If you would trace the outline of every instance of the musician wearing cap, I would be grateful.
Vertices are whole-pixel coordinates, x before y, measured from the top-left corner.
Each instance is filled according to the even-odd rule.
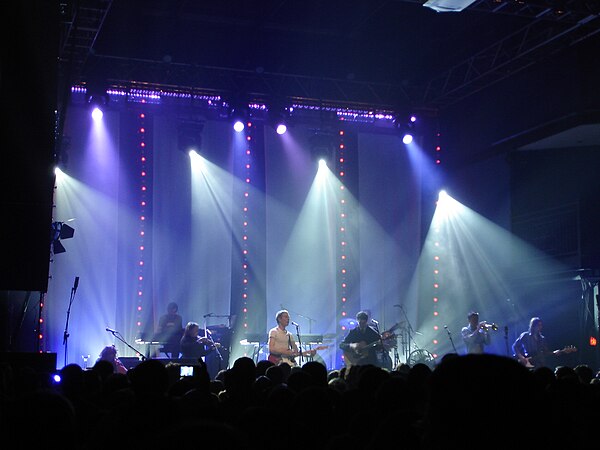
[[[489,324],[484,321],[480,322],[478,313],[472,310],[468,315],[468,325],[462,328],[461,332],[464,343],[465,343],[468,354],[481,354],[485,352],[485,346],[490,345],[491,341],[491,337],[489,331],[497,329],[496,324]]]

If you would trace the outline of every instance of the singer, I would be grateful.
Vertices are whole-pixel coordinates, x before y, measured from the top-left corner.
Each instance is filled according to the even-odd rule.
[[[276,313],[275,319],[278,325],[269,331],[268,340],[269,355],[267,359],[277,365],[285,363],[293,367],[297,365],[295,357],[300,355],[300,351],[292,333],[286,329],[290,322],[290,316],[288,310],[282,309]],[[312,350],[301,353],[305,355],[314,355],[315,351]]]
[[[489,327],[487,327],[485,322],[479,322],[479,314],[474,311],[470,311],[467,317],[468,321],[468,325],[462,328],[461,333],[467,349],[467,353],[472,354],[481,354],[485,352],[484,347],[491,344],[491,337],[489,331]]]

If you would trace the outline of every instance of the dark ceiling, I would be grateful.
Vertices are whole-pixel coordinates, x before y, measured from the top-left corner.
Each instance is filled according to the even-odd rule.
[[[565,48],[573,48],[600,32],[600,2],[589,0],[478,0],[461,12],[437,13],[418,0],[346,0],[266,1],[228,0],[219,1],[175,0],[83,0],[64,5],[61,65],[63,79],[72,85],[101,79],[124,88],[139,87],[216,93],[220,94],[243,93],[256,97],[288,97],[306,101],[368,106],[378,108],[415,108],[440,110],[554,55]]]

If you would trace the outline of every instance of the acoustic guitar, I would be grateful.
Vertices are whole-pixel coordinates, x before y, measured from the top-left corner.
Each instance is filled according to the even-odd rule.
[[[354,365],[361,365],[368,358],[370,349],[374,348],[383,344],[384,349],[386,346],[386,340],[390,340],[395,338],[394,331],[401,325],[397,323],[389,329],[383,332],[380,337],[381,339],[368,344],[364,341],[358,342],[356,348],[349,348],[343,351],[345,364],[347,369]]]
[[[374,348],[381,344],[381,340],[378,340],[368,344],[363,341],[356,343],[357,345],[355,349],[351,348],[344,350],[344,359],[347,370],[352,366],[361,364],[368,358],[370,349]]]

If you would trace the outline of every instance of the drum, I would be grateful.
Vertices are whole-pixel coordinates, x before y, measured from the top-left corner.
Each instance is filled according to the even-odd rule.
[[[397,337],[394,333],[388,335],[382,339],[383,347],[385,351],[390,352],[392,349],[397,348]]]
[[[428,351],[423,349],[418,349],[411,352],[407,362],[411,367],[417,364],[421,363],[426,365],[433,369],[435,362],[434,356]]]
[[[381,368],[387,369],[391,371],[393,369],[393,365],[392,360],[388,352],[386,351],[381,351],[377,352],[377,358],[378,366]]]

